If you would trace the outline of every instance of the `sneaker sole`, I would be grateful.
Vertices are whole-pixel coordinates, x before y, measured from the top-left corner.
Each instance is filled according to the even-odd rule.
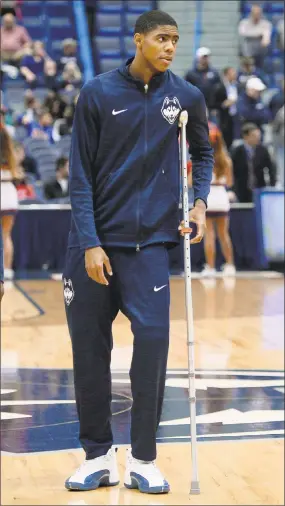
[[[69,484],[68,479],[65,483],[65,487],[67,490],[76,491],[86,491],[95,490],[100,487],[110,487],[119,485],[120,481],[114,482],[110,482],[109,478],[109,474],[105,474],[96,480],[91,484],[85,484],[74,482],[70,482]]]
[[[141,481],[139,477],[136,478],[132,476],[131,479],[131,484],[128,484],[124,483],[124,486],[128,489],[138,489],[141,493],[156,494],[165,494],[169,493],[170,489],[169,485],[166,482],[164,486],[152,487],[148,487],[148,485],[142,482],[147,481],[143,478],[142,477]]]

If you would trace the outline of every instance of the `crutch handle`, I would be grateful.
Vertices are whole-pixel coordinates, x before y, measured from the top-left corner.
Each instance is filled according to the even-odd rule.
[[[192,228],[183,227],[178,230],[180,230],[180,234],[184,236],[184,235],[189,234],[191,234],[192,230]]]
[[[185,110],[183,110],[180,114],[178,126],[181,128],[183,124],[186,125],[187,125],[188,119],[188,112]]]

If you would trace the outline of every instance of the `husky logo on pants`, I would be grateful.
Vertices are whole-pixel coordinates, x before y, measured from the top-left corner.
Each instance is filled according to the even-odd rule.
[[[69,306],[72,301],[74,297],[74,291],[71,279],[66,280],[65,277],[63,281],[64,285],[64,298],[67,305]]]
[[[164,118],[171,124],[173,124],[176,120],[179,115],[179,114],[182,109],[178,99],[175,96],[172,100],[168,97],[167,96],[164,100],[163,105],[161,111]]]

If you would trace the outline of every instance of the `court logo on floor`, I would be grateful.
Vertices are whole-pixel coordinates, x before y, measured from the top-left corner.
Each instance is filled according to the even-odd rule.
[[[13,453],[40,452],[78,448],[78,421],[74,397],[73,374],[71,370],[20,369],[14,372],[2,370],[1,401],[1,450]],[[284,437],[284,371],[217,371],[198,371],[196,376],[197,404],[197,429],[198,441],[227,440]],[[167,374],[165,396],[162,417],[157,436],[158,442],[168,443],[177,442],[188,442],[190,438],[190,425],[188,395],[188,374],[186,370],[169,370]],[[119,444],[130,444],[130,411],[132,402],[129,376],[127,372],[112,372],[112,402],[114,443]]]

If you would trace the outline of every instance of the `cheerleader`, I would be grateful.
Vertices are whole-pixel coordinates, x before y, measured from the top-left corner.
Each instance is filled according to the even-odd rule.
[[[206,277],[213,277],[216,273],[215,265],[216,259],[216,237],[218,238],[224,258],[226,262],[222,268],[224,276],[235,276],[236,272],[234,264],[233,249],[231,239],[229,233],[229,220],[230,202],[229,193],[226,188],[233,186],[232,166],[232,162],[226,150],[221,132],[218,128],[210,128],[210,139],[214,152],[214,167],[210,193],[208,197],[208,205],[206,217],[206,232],[204,238],[204,247],[206,262],[202,275]]]
[[[11,235],[16,213],[18,206],[17,190],[12,182],[16,175],[16,166],[14,153],[11,139],[7,131],[3,125],[0,125],[0,137],[1,153],[0,157],[1,177],[1,221],[3,237],[4,255],[4,279],[9,280],[13,279],[14,273],[12,269],[13,257],[13,244]]]

